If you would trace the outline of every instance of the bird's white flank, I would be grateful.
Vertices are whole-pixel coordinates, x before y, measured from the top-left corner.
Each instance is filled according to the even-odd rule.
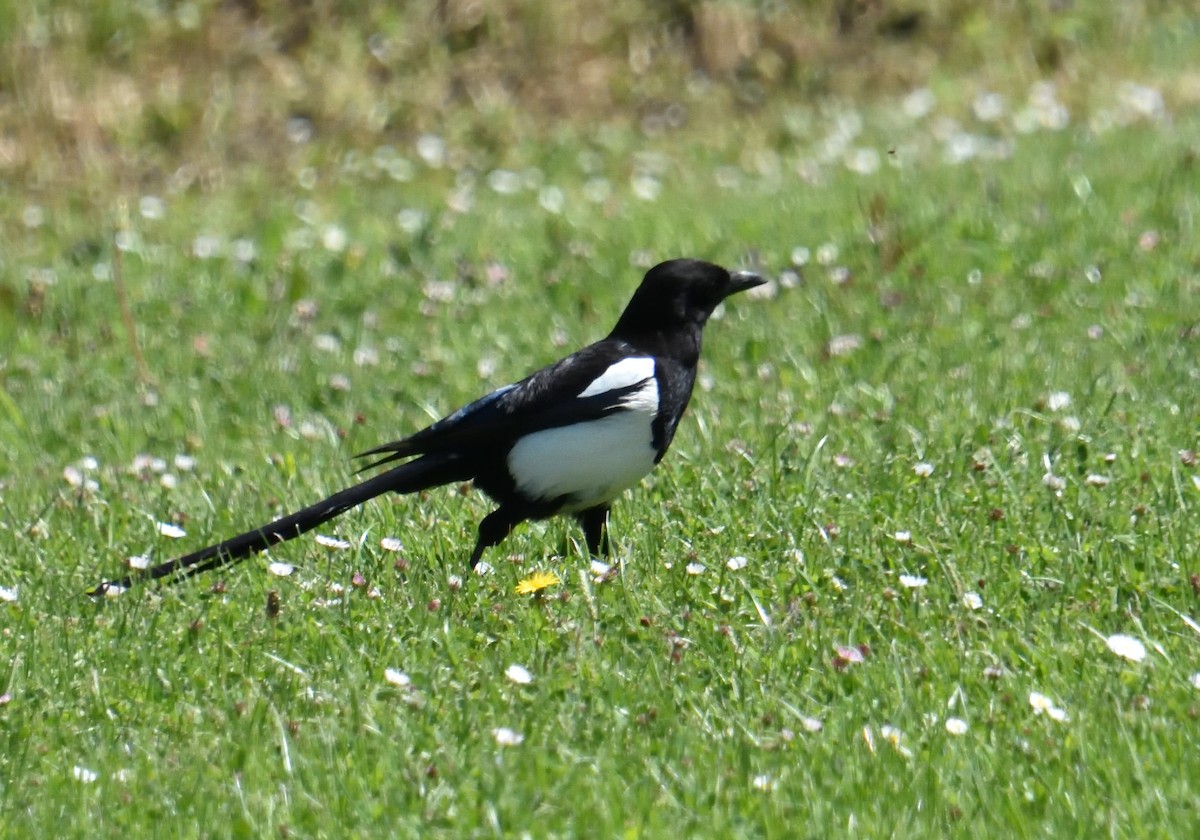
[[[640,384],[639,388],[621,401],[619,410],[602,418],[537,432],[520,439],[508,454],[508,468],[518,488],[529,497],[546,501],[565,499],[564,512],[578,511],[609,501],[636,484],[651,471],[655,463],[652,424],[658,411],[659,391],[654,374],[654,359],[646,357],[624,359],[611,366],[577,396],[582,398]]]

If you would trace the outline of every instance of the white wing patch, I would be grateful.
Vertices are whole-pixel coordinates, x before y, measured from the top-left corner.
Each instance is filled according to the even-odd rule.
[[[610,366],[586,388],[577,395],[581,397],[587,397],[622,388],[632,386],[654,377],[655,373],[655,360],[650,357],[629,357]],[[657,387],[654,392],[657,401]]]
[[[602,418],[537,432],[520,439],[508,454],[508,468],[518,488],[530,498],[548,501],[558,499],[566,500],[563,512],[577,511],[610,501],[639,481],[653,469],[655,462],[652,425],[658,410],[659,394],[652,357],[635,357],[614,364],[577,396],[586,397],[642,383],[640,388],[622,400],[620,410]]]

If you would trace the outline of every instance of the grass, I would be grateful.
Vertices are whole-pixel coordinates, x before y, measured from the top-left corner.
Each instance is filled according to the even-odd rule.
[[[408,144],[421,132],[435,132],[465,143],[492,165],[515,166],[529,150],[539,160],[547,137],[563,133],[576,145],[603,134],[687,134],[721,140],[730,119],[773,122],[799,104],[842,99],[856,102],[932,85],[949,101],[968,102],[982,89],[1023,90],[1038,79],[1058,78],[1069,96],[1084,96],[1102,79],[1139,78],[1162,89],[1169,101],[1194,104],[1200,95],[1193,58],[1200,21],[1188,5],[1132,0],[1114,6],[1079,3],[1014,3],[1007,0],[941,0],[920,4],[816,0],[793,3],[687,0],[670,3],[614,0],[601,9],[578,0],[447,1],[436,5],[320,0],[298,4],[97,0],[0,2],[0,34],[10,50],[0,65],[0,172],[20,180],[44,202],[65,191],[92,197],[134,192],[168,179],[201,189],[224,182],[226,171],[259,167],[275,175],[319,149],[369,148],[380,141]],[[777,137],[740,136],[743,148],[776,148]],[[311,135],[313,144],[292,144],[297,133]]]
[[[944,96],[928,117],[904,117],[893,100],[739,117],[724,134],[645,137],[625,127],[520,146],[503,159],[455,137],[334,152],[297,145],[275,171],[249,165],[202,184],[166,180],[100,197],[86,189],[0,196],[0,586],[16,599],[0,607],[0,836],[712,836],[1193,836],[1200,823],[1198,712],[1197,421],[1197,115],[1181,106],[1162,119],[1135,118],[1113,79],[1060,90],[1073,104],[1064,130],[1018,130],[1026,91],[1008,90],[1004,118],[983,125]],[[618,573],[597,582],[569,523],[526,526],[490,557],[491,574],[468,576],[464,561],[486,502],[453,489],[372,504],[323,531],[352,543],[339,551],[302,539],[271,552],[296,572],[274,577],[265,556],[210,578],[94,604],[80,594],[139,553],[164,559],[265,520],[352,482],[350,454],[400,435],[606,332],[648,262],[680,254],[758,264],[779,281],[772,297],[734,299],[708,332],[700,386],[668,459],[614,511]],[[151,381],[142,381],[123,329],[112,278],[121,274]],[[1115,633],[1143,641],[1144,660],[1121,659],[1105,643]],[[536,597],[513,592],[535,570],[563,579]],[[876,152],[879,169],[859,175],[856,149]],[[1063,715],[1036,711],[1030,694],[1043,694]],[[526,685],[505,675],[514,663],[533,675]],[[158,533],[165,521],[188,532],[176,541]],[[948,149],[985,151],[947,164]]]

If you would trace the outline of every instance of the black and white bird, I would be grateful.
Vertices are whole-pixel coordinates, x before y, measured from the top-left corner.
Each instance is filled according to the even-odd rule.
[[[676,259],[654,266],[646,275],[609,335],[512,385],[502,387],[408,437],[367,451],[358,457],[381,456],[369,469],[400,460],[405,462],[300,511],[220,543],[129,576],[99,584],[90,595],[118,594],[138,580],[190,576],[229,564],[300,535],[385,492],[407,494],[442,485],[470,481],[498,504],[480,523],[469,565],[475,568],[487,548],[497,545],[521,522],[564,514],[574,516],[582,526],[587,548],[593,555],[609,553],[607,522],[612,501],[647,475],[666,453],[692,393],[704,326],[716,307],[727,297],[765,282],[754,272],[733,272],[700,260]]]

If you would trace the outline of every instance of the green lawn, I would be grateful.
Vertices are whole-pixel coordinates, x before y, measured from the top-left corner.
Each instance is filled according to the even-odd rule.
[[[801,121],[739,125],[776,143],[739,148],[737,123],[717,142],[694,131],[648,141],[631,132],[553,141],[503,162],[451,145],[440,168],[435,141],[320,160],[285,184],[245,171],[204,189],[132,191],[131,198],[0,197],[0,588],[0,768],[0,835],[15,837],[838,837],[1186,837],[1200,835],[1200,567],[1196,555],[1200,389],[1200,117],[1184,108],[1157,119],[1125,110],[1111,89],[1061,127],[1045,91],[1025,115],[1026,91],[1009,94],[998,122],[977,122],[968,111],[904,117],[898,101],[859,110],[814,110]],[[220,574],[95,604],[81,593],[140,554],[162,560],[258,524],[352,482],[351,454],[394,438],[605,333],[649,263],[681,255],[759,266],[778,281],[770,295],[738,296],[708,329],[701,383],[672,450],[657,472],[613,510],[617,568],[598,577],[569,522],[524,527],[490,557],[491,573],[474,577],[464,563],[487,501],[452,489],[373,503],[319,531],[350,542],[339,551],[305,538]],[[150,381],[142,381],[117,305],[120,275]],[[539,596],[516,595],[516,583],[537,570],[562,578]],[[1122,659],[1116,634],[1141,641],[1145,658]],[[268,573],[270,559],[296,565],[287,578]],[[186,537],[161,536],[158,523],[178,524]]]

